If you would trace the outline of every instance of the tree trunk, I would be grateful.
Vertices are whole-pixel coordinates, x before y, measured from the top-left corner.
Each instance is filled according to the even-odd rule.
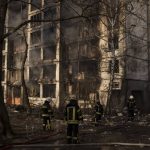
[[[25,64],[27,58],[28,50],[28,44],[26,39],[25,30],[24,28],[23,30],[23,34],[25,45],[25,50],[22,64],[21,69],[21,80],[23,91],[23,104],[30,112],[30,105],[29,101],[28,94],[27,86],[26,85],[24,76]]]
[[[3,40],[5,28],[5,22],[7,7],[7,0],[1,0],[0,3],[0,123],[1,123],[3,127],[2,132],[3,136],[8,137],[10,135],[12,135],[12,131],[9,119],[8,113],[6,107],[4,103],[4,98],[2,84],[2,56],[3,44]]]

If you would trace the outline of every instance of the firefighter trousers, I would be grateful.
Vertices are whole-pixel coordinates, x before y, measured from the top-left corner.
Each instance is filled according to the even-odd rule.
[[[78,124],[68,124],[67,129],[67,143],[70,144],[77,144],[78,142]]]
[[[101,119],[102,115],[100,114],[96,114],[95,117],[95,123],[98,123]]]
[[[134,109],[129,109],[128,112],[128,119],[132,121],[133,119],[134,121]]]
[[[45,116],[44,118],[43,116],[43,128],[44,132],[46,130],[51,130],[51,122],[50,117]]]

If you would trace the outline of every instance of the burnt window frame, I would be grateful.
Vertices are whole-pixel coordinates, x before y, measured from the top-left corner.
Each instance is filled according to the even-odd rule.
[[[35,31],[33,31],[30,33],[30,37],[31,37],[30,43],[31,42],[31,45],[38,45],[39,43],[41,43],[41,37],[42,37],[42,33],[41,33],[41,30],[35,30]],[[37,38],[37,35],[38,35],[39,39]],[[34,34],[34,37],[33,37],[33,34]],[[35,33],[37,33],[36,35]],[[35,39],[33,40],[33,38]],[[35,38],[36,37],[36,38]],[[35,40],[36,39],[36,40]],[[34,41],[34,42],[33,42]]]
[[[43,60],[51,60],[56,59],[56,45],[51,45],[43,47]],[[47,55],[47,54],[51,54],[52,55]],[[53,56],[52,54],[53,52]]]
[[[35,10],[41,9],[42,3],[41,2],[43,2],[41,0],[31,0],[31,4],[30,5],[31,5],[31,11],[35,11]],[[34,6],[34,5],[36,5]],[[35,6],[36,6],[36,7]]]
[[[39,12],[39,13],[34,14],[31,16],[31,23],[30,23],[31,28],[35,28],[35,27],[38,27],[41,26],[41,21],[40,20],[42,20],[42,14]],[[37,21],[37,22],[34,22],[34,21]],[[33,22],[32,21],[33,21]],[[39,21],[39,22],[38,22]]]
[[[115,59],[114,69],[114,73],[119,73],[120,72],[120,68],[119,65],[120,61],[117,59]],[[108,72],[111,73],[111,70],[112,60],[109,60],[109,67]]]
[[[43,84],[43,96],[44,98],[49,97],[56,98],[56,84]],[[50,87],[50,86],[54,86],[55,87]],[[47,90],[47,93],[44,92]],[[46,90],[45,91],[45,89],[46,89]]]
[[[56,64],[46,65],[43,66],[43,79],[46,79],[50,81],[53,82],[54,80],[56,80]],[[51,73],[52,74],[52,76],[49,76],[49,73]],[[49,67],[54,67],[51,69]],[[48,72],[48,70],[51,70]],[[54,71],[52,72],[52,70]],[[48,77],[47,79],[46,77]],[[52,77],[50,78],[50,77]],[[53,74],[52,73],[53,73]]]

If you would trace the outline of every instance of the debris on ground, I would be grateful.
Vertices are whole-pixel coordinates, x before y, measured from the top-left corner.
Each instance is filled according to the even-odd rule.
[[[94,118],[92,115],[84,114],[84,121],[80,123],[79,128],[79,137],[80,143],[90,143],[111,142],[133,142],[131,143],[138,142],[149,143],[150,139],[150,135],[149,131],[150,127],[150,114],[141,116],[136,116],[135,120],[133,121],[128,121],[127,117],[120,113],[117,114],[113,116],[103,116],[102,119],[96,127],[95,125]],[[8,143],[15,144],[24,143],[24,144],[28,143],[29,144],[44,143],[55,144],[53,143],[65,144],[66,142],[66,123],[63,119],[63,118],[62,114],[60,117],[59,112],[55,111],[55,118],[52,120],[53,124],[53,131],[43,131],[42,124],[42,119],[40,113],[40,107],[34,108],[32,110],[31,114],[29,114],[20,106],[19,106],[16,111],[16,107],[10,107],[8,108],[10,119],[15,136],[10,140],[9,139]]]

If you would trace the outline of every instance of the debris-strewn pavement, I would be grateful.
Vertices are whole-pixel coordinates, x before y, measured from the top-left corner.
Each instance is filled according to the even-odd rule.
[[[31,115],[29,115],[25,112],[17,112],[13,110],[9,110],[10,119],[13,129],[16,134],[13,138],[6,141],[4,145],[3,149],[19,149],[19,150],[23,149],[22,145],[26,149],[49,149],[49,148],[58,150],[59,149],[84,149],[84,148],[88,149],[92,149],[109,150],[138,150],[136,149],[145,150],[150,150],[150,115],[137,116],[133,122],[127,121],[127,116],[119,116],[103,117],[101,121],[97,127],[92,120],[92,116],[85,115],[84,121],[80,123],[79,128],[79,142],[78,146],[70,146],[66,145],[66,124],[64,120],[58,114],[53,121],[53,131],[49,131],[44,132],[42,129],[42,120],[39,113],[34,113]],[[146,143],[148,145],[142,145]],[[25,145],[30,147],[25,147]]]

